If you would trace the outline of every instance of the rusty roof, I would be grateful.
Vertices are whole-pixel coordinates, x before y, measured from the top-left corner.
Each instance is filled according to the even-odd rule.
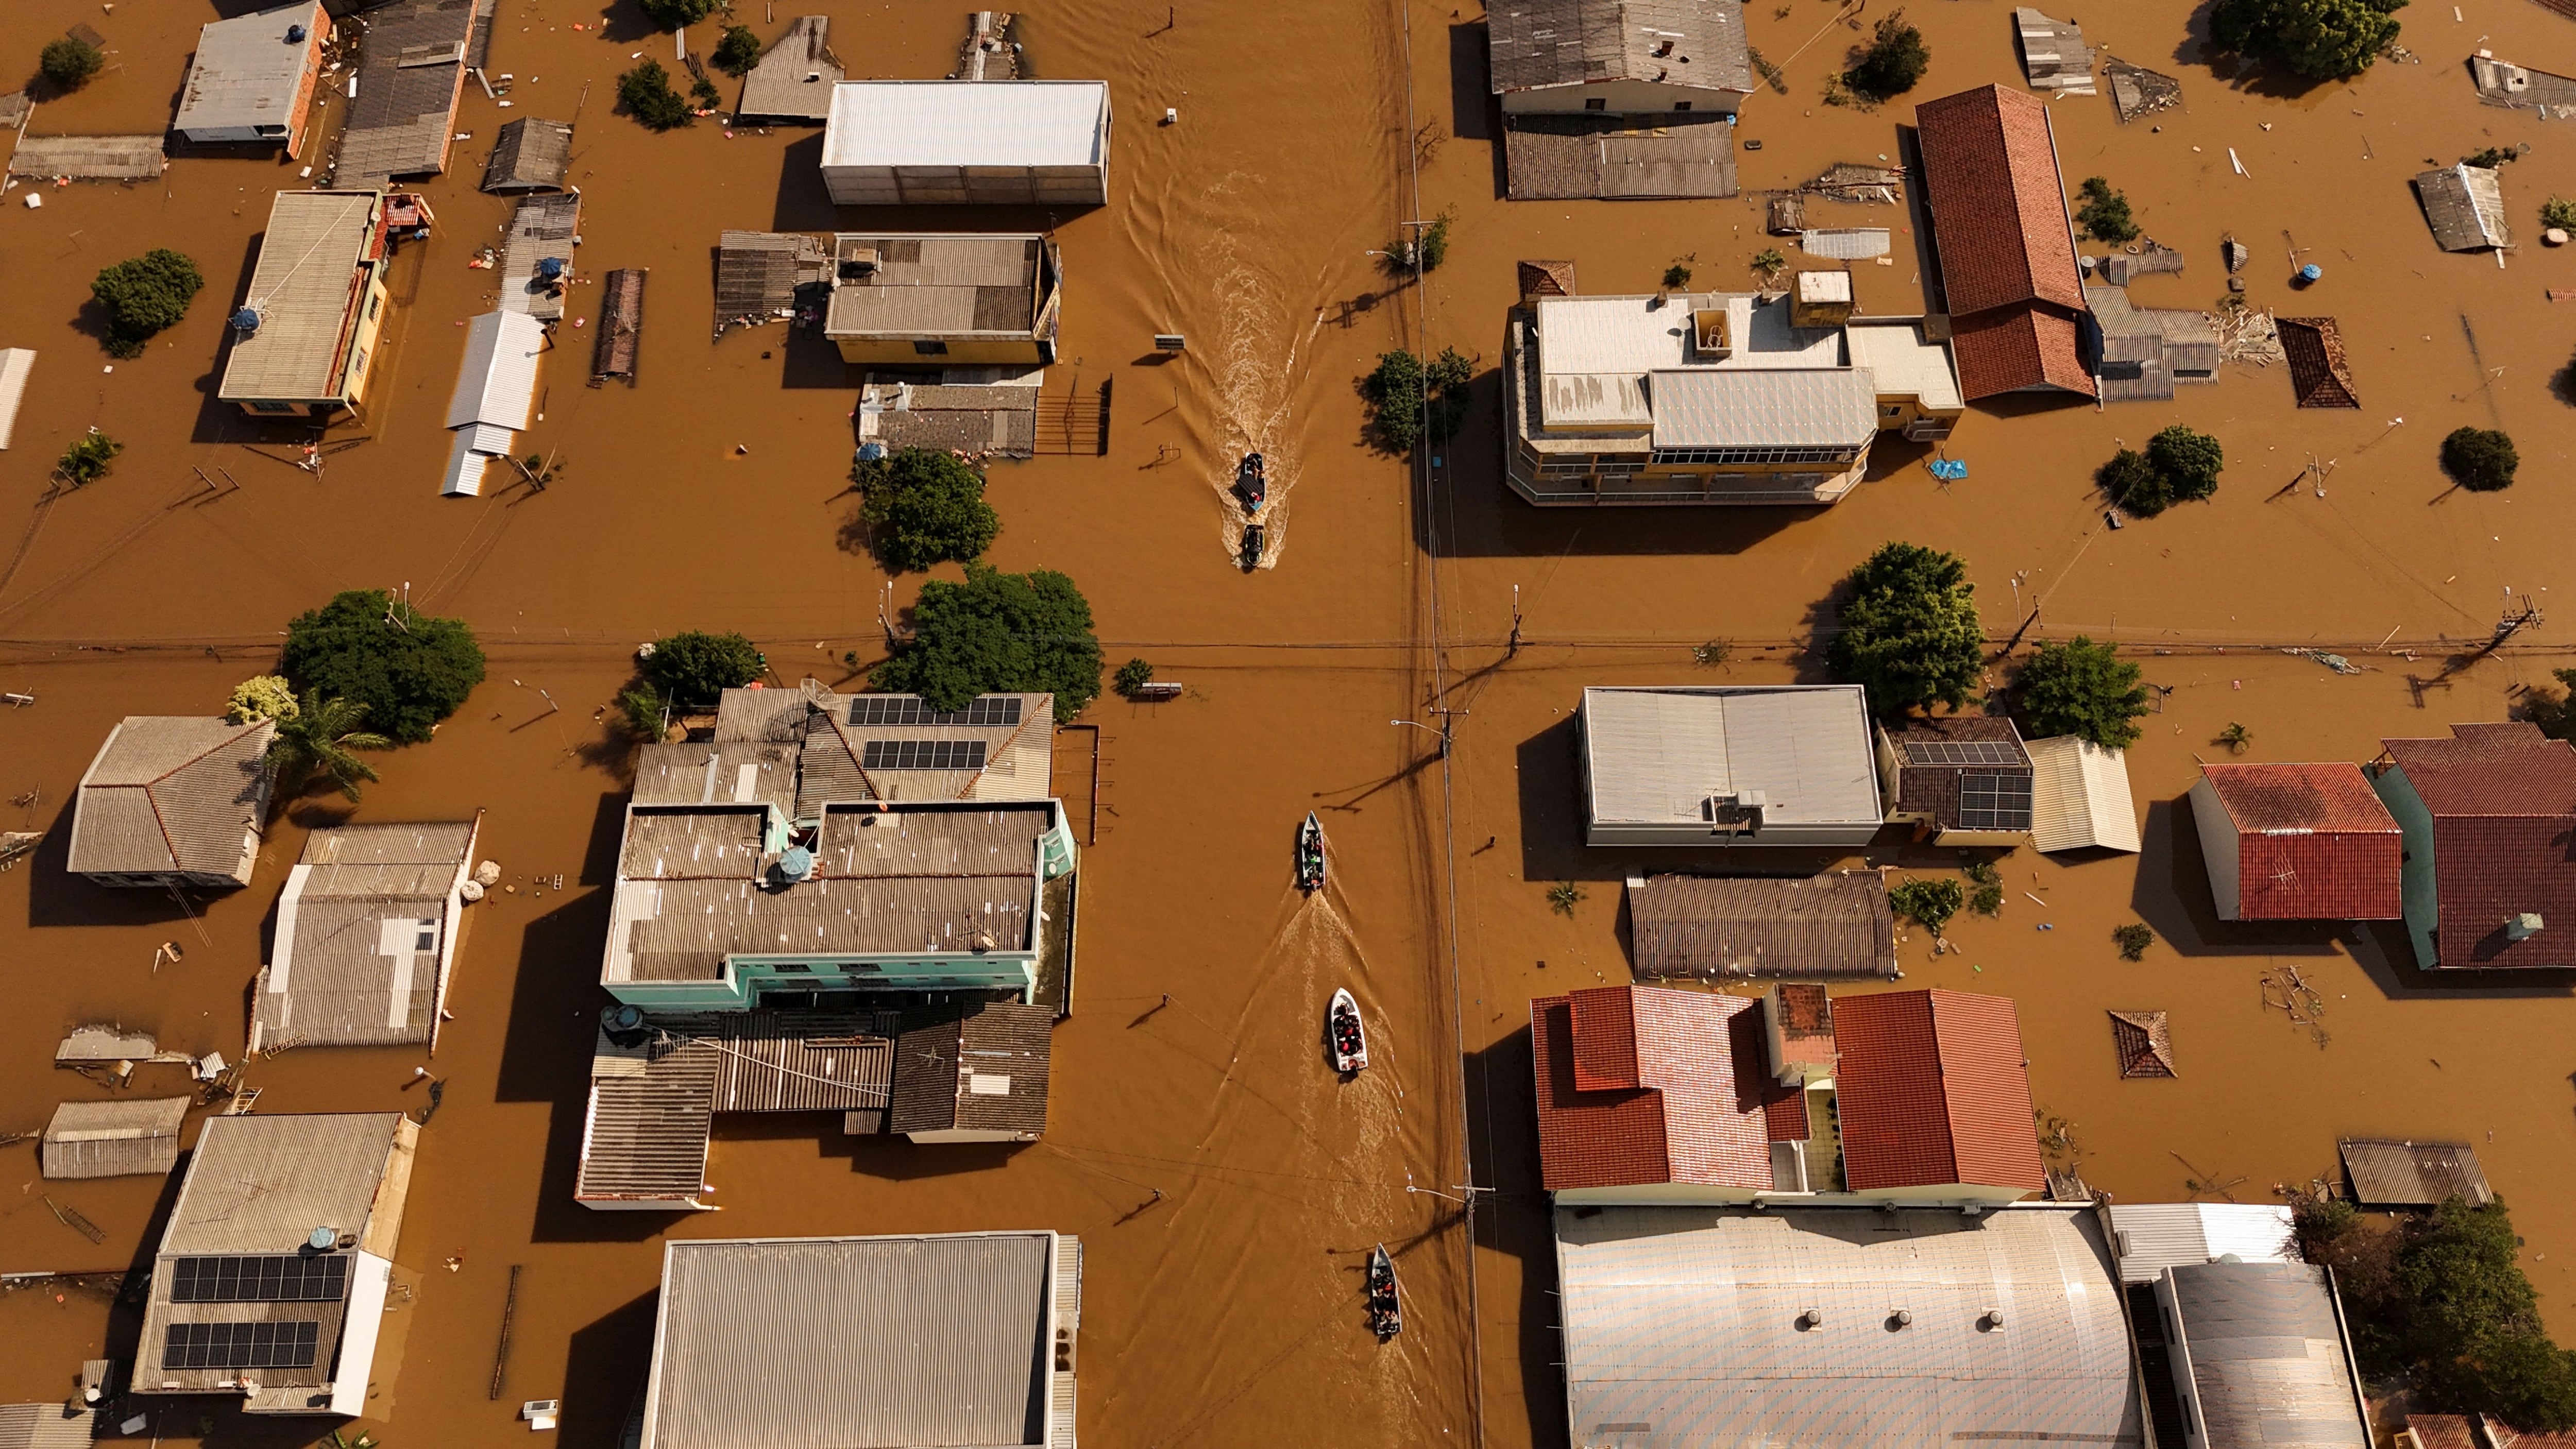
[[[2396,833],[2398,826],[2357,766],[2347,762],[2314,763],[2205,764],[2203,773],[2240,834],[2350,832]]]
[[[2395,821],[2358,768],[2347,762],[2204,765],[2204,777],[2237,833],[2239,916],[2249,920],[2335,920],[2396,919],[2402,915],[2402,841]]]
[[[1752,78],[1740,0],[1508,0],[1488,12],[1490,73],[1493,93],[1622,81],[1751,94]]]
[[[2571,860],[2570,841],[2576,834],[2576,750],[2525,722],[2455,724],[2452,739],[2390,739],[2383,743],[2433,819],[2432,850],[2436,902],[2435,963],[2446,968],[2531,968],[2576,966],[2576,950],[2567,945],[2576,925],[2576,860]],[[2505,922],[2526,912],[2542,917],[2542,928],[2519,941],[2508,937]]]
[[[1936,990],[1845,996],[1834,1002],[1834,1020],[1841,1061],[1836,1084],[1847,1183],[1855,1191],[1958,1183],[2039,1191],[2047,1186],[2033,1128],[2033,1109],[2014,1004],[2009,998]]]

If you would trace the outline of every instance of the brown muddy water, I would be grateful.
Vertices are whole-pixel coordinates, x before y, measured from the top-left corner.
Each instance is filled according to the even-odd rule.
[[[313,477],[249,450],[260,438],[206,400],[271,189],[301,182],[272,161],[185,158],[157,186],[78,185],[0,207],[0,342],[41,352],[0,491],[0,686],[40,700],[1,717],[0,816],[55,833],[0,885],[0,1132],[98,1091],[48,1063],[65,1027],[104,1018],[235,1057],[279,882],[326,806],[302,805],[272,832],[256,883],[193,912],[64,876],[65,798],[118,716],[213,710],[295,613],[343,587],[402,586],[485,637],[493,676],[434,742],[386,758],[365,819],[487,815],[486,849],[519,888],[472,909],[399,1259],[418,1285],[381,1368],[370,1430],[394,1447],[514,1434],[519,1400],[562,1397],[567,1444],[614,1443],[648,1351],[661,1236],[1055,1227],[1088,1245],[1080,1432],[1094,1444],[1272,1444],[1328,1411],[1352,1443],[1564,1443],[1547,1237],[1531,1152],[1527,998],[1624,977],[1619,878],[1650,861],[1580,847],[1567,718],[1584,683],[1816,678],[1809,642],[1832,581],[1891,536],[1964,552],[1998,640],[2036,602],[2044,635],[2116,636],[2173,694],[2129,759],[2148,834],[2142,857],[2006,859],[2003,917],[1959,923],[1955,956],[1902,947],[1910,983],[2007,992],[2020,1001],[2037,1100],[2073,1122],[2090,1181],[2135,1202],[2213,1180],[2248,1202],[2328,1170],[2338,1133],[2464,1137],[2510,1202],[2558,1333],[2576,1340],[2576,1012],[2566,980],[2428,986],[2391,932],[2220,926],[2176,804],[2226,723],[2249,727],[2252,759],[2368,759],[2382,737],[2493,717],[2566,658],[2564,621],[2427,689],[2458,641],[2484,639],[2509,599],[2567,585],[2570,332],[2543,289],[2576,285],[2576,253],[2449,257],[2433,248],[2404,180],[2427,162],[2529,140],[2505,178],[2519,234],[2551,190],[2576,194],[2563,128],[2474,104],[2463,60],[2477,46],[2543,69],[2576,69],[2576,26],[2524,0],[2416,3],[2402,17],[2421,62],[2298,93],[2202,61],[2183,0],[2079,12],[2095,45],[2182,79],[2186,109],[2122,128],[2102,97],[2054,103],[2068,181],[2106,174],[2193,267],[2137,286],[2143,305],[2208,306],[2221,231],[2249,242],[2254,302],[2342,320],[2365,410],[2294,412],[2280,370],[2235,368],[2171,406],[1978,408],[1950,446],[1972,476],[1942,488],[1899,446],[1845,504],[1817,513],[1538,513],[1501,489],[1490,372],[1467,433],[1420,479],[1362,445],[1351,379],[1400,341],[1494,355],[1518,257],[1575,258],[1586,291],[1643,291],[1680,255],[1726,286],[1763,245],[1757,205],[1501,203],[1476,9],[1396,1],[1035,5],[1022,33],[1038,75],[1106,78],[1118,112],[1110,205],[1087,213],[834,213],[815,175],[815,132],[645,134],[608,104],[629,53],[667,50],[623,7],[502,0],[491,65],[518,78],[507,113],[469,86],[435,240],[405,253],[368,436]],[[722,1132],[710,1168],[724,1213],[677,1219],[589,1214],[569,1201],[622,776],[597,719],[636,641],[685,626],[750,632],[787,680],[880,653],[879,607],[912,596],[850,544],[844,484],[855,382],[820,343],[770,328],[707,342],[714,234],[724,227],[1047,227],[1063,241],[1069,302],[1050,397],[1111,386],[1109,451],[997,467],[998,564],[1064,568],[1090,593],[1112,661],[1142,653],[1189,694],[1153,709],[1102,702],[1099,839],[1086,854],[1079,978],[1044,1143],[1012,1151],[848,1141],[821,1117]],[[440,409],[491,276],[462,264],[509,212],[471,187],[500,123],[579,107],[584,272],[653,267],[639,386],[579,387],[587,331],[547,365],[545,419],[522,440],[566,460],[546,494],[439,500]],[[1748,191],[1896,151],[1906,105],[1864,114],[1815,99],[1852,33],[1822,0],[1755,0],[1751,36],[1791,79],[1746,107]],[[163,128],[207,0],[19,0],[0,9],[0,66],[78,20],[107,34],[112,69],[34,119],[37,134]],[[45,1185],[23,1145],[0,1203],[0,1270],[121,1270],[148,1250],[166,1188],[143,1179]],[[0,1295],[0,1400],[55,1397],[88,1355],[131,1352],[135,1315],[72,1284]],[[2107,533],[2089,470],[2174,419],[2218,433],[2232,462],[2217,500]],[[211,279],[186,321],[111,373],[80,313],[95,268],[155,244],[188,249]],[[829,13],[852,75],[944,75],[965,22],[944,5],[737,2],[765,38],[802,10]],[[262,1112],[411,1108],[417,1052],[307,1050],[254,1065]],[[2019,78],[2005,4],[1917,4],[1936,61],[1920,96]],[[1222,483],[1244,447],[1269,454],[1279,521],[1262,571],[1236,572]],[[2509,494],[2446,493],[2434,445],[2462,422],[2510,429],[2526,462]],[[1389,284],[1373,257],[1415,207],[1457,212],[1451,257],[1422,293]],[[2104,1009],[2171,1011],[2180,1079],[2117,1081]],[[1378,1025],[1377,1068],[1341,1087],[1317,1058],[1317,1012],[1346,983]],[[108,481],[42,507],[49,459],[93,422],[128,444]],[[1381,1239],[1400,1255],[1409,1331],[1380,1348],[1360,1315],[1361,1255]],[[1332,834],[1336,886],[1308,902],[1287,881],[1293,822],[1313,808]],[[2262,974],[2294,962],[2326,997],[2326,1042],[2260,1005]],[[1858,268],[1866,308],[1920,309],[1913,257]],[[309,1443],[317,1430],[216,1414],[210,1443]],[[504,1388],[487,1398],[510,1266],[526,1270]],[[1473,1255],[1451,1200],[1469,1146],[1484,1198]],[[2138,918],[2162,938],[2141,964],[2119,962],[2107,932]],[[1900,210],[1821,206],[1820,224],[1908,226]],[[2355,654],[2358,678],[2273,651],[2313,643]],[[2312,453],[2339,462],[2322,495],[2283,491]],[[153,1426],[183,1444],[213,1405],[183,1400]],[[2293,299],[2285,227],[2327,280]],[[1066,793],[1088,787],[1089,738],[1060,742]],[[47,1211],[48,1191],[107,1229],[95,1247]],[[1140,363],[1159,331],[1191,336],[1180,361]],[[1436,706],[1454,711],[1449,770],[1426,732]],[[1723,671],[1695,668],[1690,645],[1734,641]],[[1946,870],[1947,858],[1889,848],[1868,860]],[[243,486],[200,503],[195,466]],[[1544,898],[1562,880],[1586,892],[1568,918]],[[1517,584],[1527,643],[1504,649]]]

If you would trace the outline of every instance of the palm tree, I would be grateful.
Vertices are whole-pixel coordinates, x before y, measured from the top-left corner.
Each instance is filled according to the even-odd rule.
[[[290,799],[302,793],[317,774],[327,774],[340,793],[353,804],[361,798],[360,781],[377,782],[378,772],[350,751],[388,749],[395,743],[390,738],[361,730],[367,710],[365,704],[314,692],[303,695],[298,713],[276,719],[276,732],[265,757],[282,798]]]

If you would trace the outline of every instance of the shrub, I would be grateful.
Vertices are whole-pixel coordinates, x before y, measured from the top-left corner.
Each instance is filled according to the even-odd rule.
[[[1679,290],[1688,288],[1694,275],[1695,253],[1674,260],[1663,273],[1662,286],[1668,290]]]
[[[757,65],[762,52],[762,46],[755,32],[743,25],[727,25],[711,58],[714,64],[729,75],[741,78]]]
[[[1425,272],[1437,269],[1445,262],[1454,216],[1454,208],[1444,207],[1426,227],[1422,228],[1418,243],[1418,257],[1420,269]]]
[[[1913,88],[1927,71],[1931,57],[1918,29],[1904,22],[1904,12],[1901,7],[1878,20],[1871,43],[1842,78],[1852,92],[1870,102],[1884,101]]]
[[[2242,754],[2250,745],[2250,730],[2240,722],[2231,722],[2214,738],[2213,743],[2224,745],[2233,753]]]
[[[690,98],[696,109],[715,110],[721,106],[722,96],[711,81],[701,76],[695,79],[691,87]]]
[[[2540,212],[2542,224],[2545,228],[2576,230],[2576,201],[2552,195],[2543,205]]]
[[[68,446],[58,460],[58,471],[75,488],[94,482],[111,471],[111,462],[122,450],[122,443],[94,428]]]
[[[469,627],[461,621],[417,613],[379,589],[342,592],[322,608],[297,617],[290,625],[279,668],[300,690],[346,700],[364,708],[366,721],[399,742],[418,743],[430,739],[435,725],[452,715],[485,676],[485,658]]]
[[[104,55],[98,48],[72,36],[64,36],[47,43],[40,52],[39,69],[46,80],[65,91],[77,90],[98,73],[104,64]]]
[[[1766,281],[1774,278],[1789,265],[1784,255],[1775,248],[1765,248],[1750,259],[1749,265],[1753,269],[1763,273]]]
[[[1370,410],[1370,423],[1383,450],[1393,453],[1407,453],[1421,441],[1443,442],[1458,433],[1468,406],[1467,390],[1475,369],[1473,361],[1448,348],[1427,363],[1410,352],[1400,349],[1382,354],[1377,368],[1360,382],[1360,391]]]
[[[2522,153],[2518,149],[2489,147],[2461,158],[2461,164],[2482,169],[2496,169],[2519,158]]]
[[[703,21],[723,5],[723,0],[639,0],[639,6],[649,20],[665,30],[674,30]]]
[[[981,556],[999,531],[998,516],[984,498],[985,479],[975,469],[949,452],[907,447],[883,458],[858,462],[849,476],[863,496],[861,515],[869,527],[877,551],[888,565],[899,570],[925,570],[942,561],[966,562]]]
[[[2140,233],[2124,195],[2111,187],[2106,178],[2095,176],[2083,181],[2080,191],[2083,200],[2076,213],[2076,219],[2094,239],[2109,243],[2124,243],[2135,239]]]
[[[1117,670],[1114,679],[1114,688],[1120,696],[1132,699],[1143,687],[1152,681],[1154,673],[1153,665],[1141,658],[1131,658]]]
[[[2206,499],[2214,494],[2224,463],[2223,448],[2216,439],[2181,425],[2171,425],[2152,437],[2144,454],[2124,448],[2097,472],[2097,482],[2107,497],[2122,510],[2138,517],[2152,517],[2178,501]]]
[[[2501,490],[2513,484],[2519,457],[2509,436],[2503,432],[2463,426],[2449,434],[2441,444],[2440,465],[2461,487],[2480,492]]]
[[[1864,686],[1873,709],[1888,718],[1937,703],[1956,709],[1966,704],[1983,668],[1983,635],[1963,561],[1955,556],[1898,541],[1883,545],[1849,576],[1850,595],[1840,610],[1841,627],[1828,648],[1829,661],[1838,679]]]
[[[2107,749],[2124,749],[2140,736],[2134,721],[2147,712],[2147,695],[2138,665],[2120,660],[2113,649],[2080,635],[2068,643],[2044,643],[2021,667],[2015,681],[2014,704],[2026,736],[2039,738],[2070,734]]]
[[[2145,951],[2155,940],[2152,930],[2142,923],[2132,922],[2115,927],[2111,935],[2123,959],[2132,962],[2142,961]]]
[[[2390,13],[2404,6],[2407,0],[2218,0],[2211,12],[2211,39],[2219,49],[2278,62],[2300,76],[2315,80],[2345,80],[2358,75],[2398,38],[2400,27]]]
[[[1967,905],[1970,910],[1989,917],[1999,917],[2005,895],[1999,871],[1991,861],[1976,859],[1964,863],[1962,872],[1973,887],[1967,894]]]
[[[106,349],[116,357],[137,357],[150,337],[177,323],[205,282],[193,260],[174,250],[157,249],[103,269],[92,282],[92,293],[107,315]]]
[[[293,718],[299,711],[299,703],[288,680],[278,675],[259,675],[245,680],[235,686],[230,696],[225,716],[230,723],[243,724],[264,720]]]
[[[1587,898],[1587,892],[1571,880],[1558,883],[1548,890],[1547,897],[1552,910],[1571,919],[1575,913],[1575,907]]]
[[[913,609],[914,637],[871,673],[871,684],[879,690],[920,694],[935,710],[961,710],[979,694],[998,691],[1052,691],[1058,721],[1071,719],[1098,696],[1103,663],[1088,603],[1069,577],[1049,569],[1009,575],[982,563],[967,563],[965,582],[925,581]]]
[[[2172,495],[2162,477],[2141,452],[2123,448],[2097,472],[2096,481],[2105,496],[2116,506],[2133,516],[2152,517],[2172,504]]]
[[[640,670],[649,686],[675,709],[710,708],[718,704],[725,689],[742,687],[757,679],[766,668],[765,657],[749,639],[738,633],[714,634],[689,630],[655,641]]]
[[[1889,902],[1896,912],[1919,923],[1937,938],[1948,921],[1956,915],[1965,901],[1965,891],[1959,882],[1946,879],[1917,879],[1903,882],[1889,890]]]
[[[657,60],[647,59],[619,77],[618,99],[639,122],[658,132],[690,124],[694,118],[685,100],[671,88],[669,74]]]

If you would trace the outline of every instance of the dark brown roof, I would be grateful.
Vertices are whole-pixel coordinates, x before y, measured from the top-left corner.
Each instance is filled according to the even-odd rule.
[[[890,1132],[966,1131],[1035,1134],[1044,1132],[1051,1059],[1052,1009],[1019,1002],[988,1002],[928,1007],[909,1013],[897,1041],[888,1126]]]
[[[1517,263],[1517,278],[1521,297],[1525,300],[1539,296],[1570,296],[1575,294],[1575,263],[1570,260],[1525,260]]]
[[[2329,317],[2289,318],[2276,318],[2277,330],[2293,385],[2295,405],[2304,408],[2337,408],[2356,409],[2360,407],[2336,319]]]
[[[1628,892],[1635,970],[1646,976],[1838,978],[1897,975],[1892,920],[1882,880],[1875,873],[1860,872],[1803,879],[1715,879],[1668,875],[1651,877]]]
[[[2125,1079],[2148,1078],[2170,1078],[2176,1076],[2166,1011],[2131,1012],[2111,1011],[2110,1015],[2120,1064],[2120,1075]]]
[[[2576,964],[2576,748],[2545,736],[2531,723],[2455,724],[2452,739],[2390,739],[2383,744],[2433,818],[2437,964],[2445,968],[2567,967]],[[2506,921],[2525,912],[2542,916],[2543,928],[2519,941],[2507,939]]]
[[[1833,1005],[1840,1064],[1835,1081],[1847,1183],[1853,1191],[1959,1184],[2044,1190],[2047,1184],[2035,1134],[2033,1110],[2014,1004],[2007,998],[1930,989],[1841,997]]]
[[[2031,301],[2045,301],[2078,313],[2086,307],[2045,103],[1999,86],[1988,86],[1922,103],[1917,109],[1918,138],[1924,169],[1923,184],[1940,254],[1941,281],[1949,312],[1964,316]]]
[[[2406,1416],[2406,1426],[2413,1435],[2418,1449],[2576,1449],[2576,1432],[2546,1433],[2525,1433],[2490,1415],[2411,1415]]]
[[[1740,0],[1501,0],[1488,10],[1490,80],[1495,94],[1546,87],[1625,80],[1751,94],[1752,80]]]
[[[2035,770],[2011,719],[2002,716],[1956,715],[1923,720],[1883,732],[1900,765],[1891,811],[1924,818],[1941,830],[2029,831],[2034,813]]]
[[[2396,919],[2402,915],[2402,840],[2396,822],[2357,767],[2347,762],[2204,765],[2204,776],[2238,835],[2239,916],[2249,920],[2341,920]]]
[[[2472,1206],[2484,1206],[2494,1196],[2471,1145],[2427,1141],[2347,1138],[2337,1143],[2358,1206],[2430,1207],[2456,1195]]]

